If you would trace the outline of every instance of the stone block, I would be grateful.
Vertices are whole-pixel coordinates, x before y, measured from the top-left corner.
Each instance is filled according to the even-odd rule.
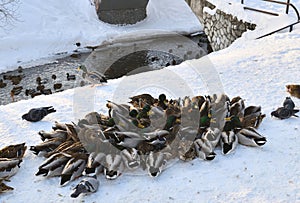
[[[127,1],[121,0],[95,0],[96,10],[99,19],[104,22],[112,24],[134,24],[146,18],[147,15],[146,8],[149,0],[125,0]]]

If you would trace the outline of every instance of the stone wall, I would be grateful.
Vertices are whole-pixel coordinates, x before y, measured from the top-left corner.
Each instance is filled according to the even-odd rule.
[[[186,0],[187,2],[198,17],[204,28],[204,31],[207,36],[213,51],[217,51],[225,48],[232,44],[236,39],[242,36],[242,34],[248,30],[254,30],[256,26],[255,24],[252,24],[239,19],[235,16],[226,13],[218,9],[214,14],[210,14],[206,12],[202,12],[204,7],[208,7],[214,9],[215,6],[210,3],[206,0]],[[199,1],[201,4],[203,5],[199,5]]]

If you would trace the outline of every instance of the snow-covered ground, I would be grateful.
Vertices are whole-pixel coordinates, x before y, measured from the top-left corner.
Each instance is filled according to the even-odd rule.
[[[108,41],[123,34],[133,32],[137,30],[154,30],[175,31],[182,34],[187,34],[196,32],[202,29],[202,28],[196,17],[183,0],[178,1],[166,0],[150,0],[147,9],[148,18],[134,25],[128,26],[120,26],[112,25],[99,21],[95,9],[91,4],[89,0],[66,0],[62,1],[56,0],[43,1],[27,0],[21,0],[16,15],[18,21],[16,21],[5,29],[0,29],[0,56],[1,60],[0,65],[0,72],[8,68],[15,69],[18,64],[50,56],[56,53],[67,52],[71,52],[77,48],[75,43],[80,42],[82,47],[99,45],[105,41]],[[173,16],[176,12],[176,17]]]
[[[100,175],[100,187],[98,193],[78,198],[85,202],[212,202],[300,202],[300,158],[299,145],[300,125],[299,118],[292,118],[285,120],[277,120],[270,117],[270,112],[282,105],[284,98],[289,95],[285,92],[285,85],[291,83],[299,83],[300,75],[300,27],[298,24],[292,33],[280,33],[258,40],[251,40],[244,36],[235,42],[228,48],[211,54],[199,60],[188,61],[176,66],[153,72],[149,72],[109,81],[106,85],[94,88],[88,87],[78,88],[47,96],[40,96],[28,101],[22,101],[4,106],[0,106],[0,147],[10,144],[26,142],[27,146],[34,145],[40,142],[38,130],[50,130],[54,121],[67,122],[75,120],[83,114],[79,109],[83,111],[97,110],[103,113],[108,113],[105,105],[107,99],[121,101],[126,100],[128,96],[143,92],[152,93],[157,96],[159,92],[165,92],[170,96],[176,97],[181,95],[185,89],[188,94],[207,94],[218,87],[231,97],[239,95],[245,99],[246,105],[261,105],[263,111],[267,116],[259,128],[259,132],[268,138],[267,144],[261,148],[246,147],[239,145],[234,153],[226,156],[221,155],[220,149],[216,149],[217,157],[211,162],[196,160],[187,163],[179,161],[173,165],[156,178],[151,178],[146,175],[132,175],[124,174],[114,181],[108,181]],[[73,182],[65,187],[59,187],[59,178],[50,178],[36,177],[37,168],[44,158],[38,157],[27,151],[18,173],[11,178],[9,185],[16,189],[12,192],[0,195],[0,202],[78,202],[69,197],[71,190],[79,180]],[[29,123],[20,118],[29,108],[53,105],[58,111],[46,117],[43,121],[36,123]],[[7,59],[14,56],[15,52],[10,50],[9,43],[3,45],[0,49],[6,49],[7,58],[1,63],[15,64]],[[99,42],[94,31],[86,30],[89,35],[95,35],[88,43]],[[36,45],[31,47],[32,39],[28,37],[27,50],[35,49]],[[293,98],[296,108],[300,108],[300,99]],[[61,4],[53,0],[47,5],[56,7]],[[51,54],[58,50],[49,48],[47,54]],[[292,2],[300,8],[300,0]],[[40,4],[44,12],[49,7]],[[83,36],[78,36],[77,40],[87,39]],[[32,59],[46,54],[45,48],[45,54],[35,55]],[[135,85],[137,81],[142,81],[139,86]],[[82,99],[87,99],[86,103],[81,103]],[[204,61],[207,66],[200,66]],[[187,33],[192,28],[187,27]],[[214,73],[207,77],[209,72]],[[27,13],[29,19],[33,18]],[[32,29],[38,25],[33,24]],[[69,45],[65,45],[68,51]],[[87,97],[92,99],[88,102]],[[70,35],[65,38],[69,40]]]

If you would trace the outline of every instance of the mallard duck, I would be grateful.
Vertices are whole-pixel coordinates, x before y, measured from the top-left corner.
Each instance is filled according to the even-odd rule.
[[[41,84],[38,84],[37,89],[36,87],[37,91],[42,91],[44,88],[45,90],[45,86]]]
[[[60,138],[52,138],[48,140],[35,146],[30,146],[30,150],[36,155],[37,155],[41,152],[50,152],[54,150],[61,144],[65,141],[64,140]]]
[[[293,96],[299,99],[300,99],[300,85],[292,84],[288,85],[286,85],[287,91],[288,92],[292,95],[290,96]]]
[[[200,110],[200,117],[199,126],[200,128],[204,128],[204,129],[210,126],[211,120],[211,103],[209,98],[206,98],[205,102],[201,105]]]
[[[206,139],[202,138],[198,139],[197,138],[194,142],[196,153],[198,158],[205,160],[212,160],[214,159],[216,155],[213,150],[215,150],[214,149],[210,141]]]
[[[60,176],[66,164],[71,158],[71,157],[63,153],[56,153],[54,154],[48,158],[39,166],[38,171],[35,175],[37,176],[41,175],[50,177],[59,176]]]
[[[94,71],[90,72],[88,71],[85,65],[82,65],[78,67],[78,70],[82,70],[83,71],[82,76],[84,79],[92,83],[93,85],[101,83],[106,83],[107,81],[106,77],[102,74],[98,72]]]
[[[122,170],[123,172],[124,166],[123,161],[121,156],[122,155],[113,153],[111,154],[107,154],[105,159],[105,163],[104,174],[107,179],[112,180],[116,179],[119,175],[120,177]]]
[[[15,97],[13,96],[18,95],[22,92],[23,87],[21,86],[16,86],[15,88],[14,86],[10,93],[11,98],[13,102],[15,101]]]
[[[53,89],[56,90],[63,88],[62,87],[62,83],[56,83],[53,85]]]
[[[19,75],[15,76],[11,76],[10,79],[13,85],[18,85],[21,81],[23,77],[22,75]]]
[[[21,86],[15,86],[17,87],[13,87],[12,91],[11,89],[11,94],[14,95],[19,95],[22,91],[23,87]]]
[[[0,158],[17,158],[22,159],[24,155],[27,148],[27,146],[25,146],[25,143],[20,143],[22,144],[10,145],[5,147],[0,150]]]
[[[4,180],[0,180],[0,194],[6,192],[8,192],[13,190],[15,189],[7,185],[2,181]]]
[[[41,136],[41,140],[44,141],[47,139],[58,138],[63,139],[61,140],[66,140],[67,138],[67,133],[68,135],[67,131],[63,130],[57,130],[50,132],[46,132],[43,130],[42,130],[37,133]]]
[[[247,127],[253,127],[258,128],[262,121],[266,116],[266,115],[261,113],[261,106],[247,106],[249,107],[245,108],[244,115],[245,116],[241,118],[242,127],[244,128]]]
[[[167,103],[168,105],[168,100],[166,99],[166,95],[164,94],[160,94],[158,100],[157,106],[160,107],[165,110],[166,108],[167,110],[168,106]]]
[[[232,104],[230,106],[230,116],[236,116],[240,118],[244,116],[244,112],[245,108],[244,100],[242,98],[238,97],[234,98],[236,100],[233,104],[232,102],[234,101],[231,101]],[[236,99],[237,98],[239,99]]]
[[[25,95],[28,96],[33,94],[37,91],[34,89],[26,89],[25,91]]]
[[[66,153],[71,153],[69,154],[76,153],[80,153],[78,152],[84,153],[86,152],[84,148],[82,143],[80,142],[75,142],[72,140],[67,140],[59,145],[58,147],[51,151],[45,154],[44,157],[48,158],[54,154],[59,153],[57,152]]]
[[[89,155],[86,167],[83,173],[83,175],[89,175],[87,176],[95,175],[101,172],[103,172],[104,168],[104,164],[106,155],[104,153],[100,152],[93,152]]]
[[[67,184],[71,181],[81,176],[83,171],[84,171],[87,161],[88,157],[86,154],[78,153],[77,153],[69,155],[72,157],[66,164],[61,174],[61,179],[60,184],[61,186],[65,186]]]
[[[181,140],[179,143],[178,151],[179,159],[183,161],[190,161],[196,158],[197,156],[195,146],[193,141],[187,140]]]
[[[246,117],[246,116],[254,114],[259,115],[261,112],[261,106],[247,106],[249,107],[245,108],[244,113],[244,117]]]
[[[238,134],[237,132],[238,142],[243,145],[256,147],[261,146],[265,144],[267,140],[265,139],[267,138],[261,135],[252,127],[247,127],[249,128],[243,128]]]
[[[4,83],[2,79],[0,79],[0,88],[3,88],[7,86],[7,83]]]
[[[76,198],[81,194],[86,194],[93,193],[97,191],[99,186],[99,182],[96,175],[95,175],[91,177],[87,177],[80,181],[80,183],[73,189],[75,190],[71,195],[72,198]]]
[[[195,128],[193,127],[195,126],[186,126],[188,127],[184,127],[180,128],[178,136],[181,140],[185,140],[194,141],[196,139],[198,132],[199,131]]]
[[[43,80],[39,75],[36,79],[36,83],[39,85],[43,84],[47,84],[48,83],[48,79],[47,78],[43,78]]]
[[[33,93],[29,96],[31,96],[31,98],[35,98],[34,97],[42,95],[42,93],[40,92],[37,92]]]
[[[52,94],[52,90],[50,89],[43,89],[42,88],[41,93],[45,95],[49,95]]]
[[[152,132],[147,132],[143,133],[143,136],[146,138],[144,139],[151,140],[158,138],[165,137],[170,134],[170,132],[166,130],[157,130],[159,129],[156,130]]]
[[[115,112],[117,112],[122,115],[126,117],[129,117],[129,113],[131,109],[131,107],[129,105],[125,104],[118,104],[114,102],[107,100],[107,102],[106,106],[109,110],[109,116],[110,118],[114,118],[115,116]]]
[[[146,139],[139,134],[140,133],[132,132],[116,132],[118,131],[114,132],[114,133],[117,139],[117,145],[122,146],[128,148],[134,148],[138,146],[138,144],[144,140]]]
[[[88,123],[90,125],[96,124],[100,124],[102,119],[101,115],[97,112],[91,112],[87,114],[86,114],[84,118]]]
[[[154,152],[152,150],[146,158],[146,165],[148,172],[148,174],[152,177],[157,177],[166,167],[168,162],[172,156],[169,152]]]
[[[138,103],[143,102],[147,104],[152,105],[156,102],[155,98],[154,98],[149,94],[139,94],[141,95],[137,95],[129,98],[132,100],[128,103],[135,104],[133,103],[140,104]],[[142,108],[139,104],[137,107]]]
[[[235,132],[232,130],[228,131],[224,131],[221,133],[220,144],[222,149],[222,153],[225,155],[230,153],[234,151],[237,145],[238,141],[238,139]]]
[[[68,81],[72,80],[76,80],[76,76],[75,75],[71,75],[68,73],[66,73],[67,79]]]
[[[149,119],[149,113],[151,109],[151,106],[147,104],[137,113],[139,114],[135,117],[138,119]]]
[[[242,126],[243,128],[247,127],[251,127],[258,128],[261,123],[262,123],[262,121],[266,116],[265,114],[259,113],[258,116],[255,112],[255,114],[251,114],[246,116],[241,119]]]
[[[54,126],[52,126],[53,131],[54,130],[61,130],[66,131],[67,130],[67,126],[63,123],[58,123],[60,122],[56,121],[54,122]]]
[[[134,170],[138,168],[140,165],[140,156],[135,148],[129,148],[121,151],[121,155],[125,166],[126,166],[126,168],[130,170]]]
[[[225,118],[225,124],[223,128],[223,131],[228,131],[235,130],[233,131],[237,132],[242,128],[242,124],[239,118],[240,117],[234,116],[229,117]]]
[[[215,128],[209,127],[203,135],[202,137],[210,142],[212,146],[213,149],[213,151],[218,144],[221,136],[221,131],[217,128]]]
[[[6,179],[11,177],[16,174],[19,168],[20,168],[20,164],[22,161],[22,159],[16,158],[0,158],[0,179]]]
[[[71,124],[65,124],[66,126],[68,135],[73,141],[78,142],[79,140],[77,132],[79,131],[78,126],[77,127]]]
[[[292,109],[287,109],[284,107],[280,107],[275,110],[276,111],[271,112],[271,116],[273,116],[279,119],[287,119],[293,116],[295,117],[299,117],[295,114],[299,112],[299,110],[294,110],[296,109],[290,110]]]
[[[210,124],[210,126],[215,128],[222,129],[224,128],[225,122],[225,118],[229,116],[230,113],[229,110],[230,105],[228,100],[229,100],[227,95],[223,94],[222,94],[216,98],[218,99],[211,103],[211,113],[212,121]]]

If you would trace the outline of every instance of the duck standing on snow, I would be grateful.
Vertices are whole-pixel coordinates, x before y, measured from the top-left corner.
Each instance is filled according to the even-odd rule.
[[[85,79],[93,84],[93,85],[101,83],[106,83],[107,81],[106,77],[102,74],[98,72],[94,71],[90,72],[88,71],[85,65],[80,65],[78,68],[78,70],[82,70],[83,71],[82,76]]]
[[[300,85],[297,85],[293,84],[291,85],[286,85],[287,91],[288,92],[292,95],[290,96],[293,96],[299,99],[300,99]]]
[[[87,177],[80,181],[80,183],[74,188],[75,190],[71,195],[72,198],[77,198],[80,194],[84,194],[93,193],[97,191],[99,186],[99,181],[97,179],[96,175],[91,177]]]
[[[46,116],[51,113],[56,112],[56,110],[52,107],[54,106],[50,106],[48,107],[34,108],[29,110],[29,112],[23,115],[22,118],[23,119],[24,119],[31,122],[37,122],[41,120]]]
[[[16,158],[0,158],[0,179],[6,179],[11,177],[16,174],[19,168],[20,168],[20,164],[22,161],[22,159]]]
[[[238,143],[238,139],[236,134],[240,131],[242,126],[240,121],[238,117],[236,116],[230,116],[232,117],[224,118],[227,120],[223,129],[223,132],[221,133],[220,144],[222,149],[222,153],[225,155],[230,153],[234,151]]]

